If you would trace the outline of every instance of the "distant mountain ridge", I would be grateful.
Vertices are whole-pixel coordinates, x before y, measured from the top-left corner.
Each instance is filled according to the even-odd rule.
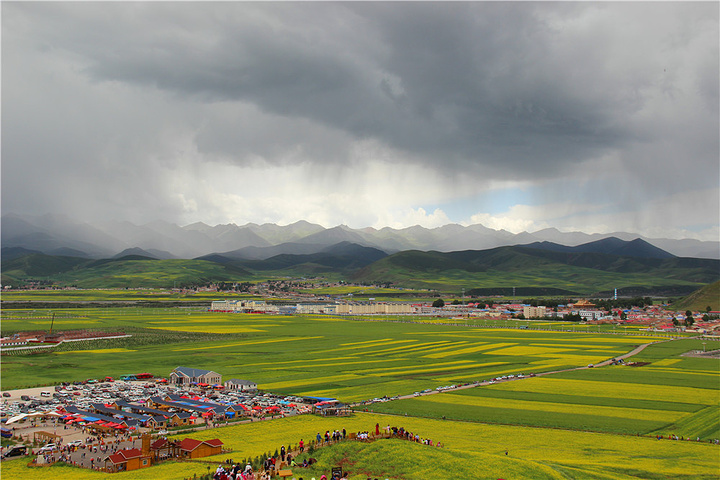
[[[613,237],[622,241],[641,240],[674,256],[720,259],[720,242],[701,241],[690,239],[651,239],[625,232],[617,232],[609,234],[564,233],[552,228],[531,233],[523,232],[516,234],[502,230],[495,230],[478,224],[466,226],[451,224],[435,228],[416,226],[400,229],[385,227],[379,230],[373,228],[353,229],[344,225],[329,228],[303,221],[283,226],[272,224],[259,225],[251,223],[241,226],[230,224],[210,226],[200,222],[181,227],[171,223],[160,221],[137,225],[127,222],[110,221],[93,224],[78,222],[62,215],[24,216],[6,213],[0,220],[2,224],[2,247],[18,247],[50,255],[57,254],[88,258],[108,258],[130,249],[138,248],[156,258],[190,259],[215,254],[237,258],[261,260],[280,254],[312,254],[337,243],[346,242],[378,249],[390,254],[406,250],[434,251],[446,252],[466,250],[480,250],[504,246],[549,242],[568,247],[573,247]]]
[[[546,250],[557,252],[574,253],[600,253],[641,258],[656,258],[663,259],[676,257],[676,256],[649,243],[644,240],[637,238],[631,241],[625,241],[615,237],[609,237],[596,241],[587,243],[572,247],[545,241],[522,245],[524,247]]]
[[[590,292],[609,295],[613,288],[619,288],[622,294],[648,292],[666,295],[686,294],[695,289],[695,285],[717,281],[720,276],[720,260],[664,256],[662,251],[653,252],[654,256],[650,257],[644,248],[637,249],[637,257],[599,252],[608,246],[602,242],[592,242],[575,251],[570,246],[563,249],[534,248],[529,246],[506,246],[483,250],[471,250],[448,252],[407,250],[385,257],[357,271],[352,277],[353,281],[365,283],[393,283],[416,288],[439,288],[442,284],[465,285],[470,293],[474,291],[487,295],[505,293],[514,287],[531,288],[537,291],[552,289],[555,293]],[[625,246],[613,241],[620,250],[632,251],[624,241]]]
[[[48,281],[62,285],[77,285],[90,288],[101,287],[195,285],[211,282],[241,282],[273,277],[319,277],[351,280],[367,284],[386,284],[425,289],[455,289],[465,285],[469,294],[492,295],[518,287],[519,291],[563,295],[582,293],[605,292],[618,287],[623,292],[673,294],[686,294],[706,283],[717,281],[720,276],[720,260],[676,257],[643,241],[625,241],[617,239],[608,239],[572,247],[543,242],[535,246],[505,246],[482,250],[466,250],[449,252],[406,250],[389,255],[380,249],[342,241],[313,253],[280,253],[264,259],[251,259],[212,254],[195,259],[158,259],[141,249],[129,249],[114,257],[102,259],[87,259],[30,252],[13,247],[3,248],[3,284],[20,285],[27,281]],[[25,256],[8,259],[21,253]]]

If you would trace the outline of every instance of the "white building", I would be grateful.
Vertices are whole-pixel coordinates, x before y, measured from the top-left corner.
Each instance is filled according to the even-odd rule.
[[[221,375],[215,372],[207,370],[185,367],[176,367],[169,375],[171,384],[188,385],[195,383],[204,383],[212,385],[221,383]]]
[[[412,304],[394,303],[348,303],[346,304],[338,304],[336,307],[336,313],[343,315],[362,315],[385,314],[410,314],[415,313]]]
[[[595,320],[599,319],[605,315],[604,312],[597,310],[581,310],[577,312],[583,319],[585,321],[591,320]]]
[[[337,305],[327,304],[297,304],[295,314],[333,314],[337,313]]]
[[[235,379],[230,379],[224,383],[225,389],[231,391],[257,391],[257,383],[245,380]]]
[[[212,301],[210,311],[240,313],[257,312],[270,313],[279,313],[279,309],[277,306],[268,304],[264,301],[250,300],[222,300],[218,301]]]

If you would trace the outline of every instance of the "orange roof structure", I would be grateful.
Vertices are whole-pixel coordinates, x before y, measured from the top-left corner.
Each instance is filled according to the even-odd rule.
[[[189,438],[184,438],[180,443],[181,450],[190,452],[194,450],[204,443],[212,447],[221,447],[224,443],[218,439],[214,439],[203,441],[193,439]]]
[[[116,453],[111,455],[108,457],[113,464],[117,464],[124,463],[133,458],[139,458],[143,456],[142,452],[137,448],[130,449],[121,450]]]

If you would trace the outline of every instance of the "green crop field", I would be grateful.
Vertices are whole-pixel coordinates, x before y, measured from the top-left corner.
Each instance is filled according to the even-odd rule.
[[[28,291],[24,290],[11,290],[3,292],[2,297],[3,303],[25,302],[46,303],[55,302],[59,303],[76,302],[114,302],[118,303],[172,301],[196,302],[202,301],[208,304],[214,300],[219,300],[227,297],[235,299],[249,297],[258,298],[250,295],[244,295],[233,292],[204,292],[180,293],[165,289],[131,289],[120,288],[116,289],[68,289]]]
[[[577,370],[365,406],[374,412],[339,420],[351,431],[370,428],[376,421],[396,423],[446,443],[446,449],[422,450],[423,445],[401,444],[342,445],[322,452],[322,465],[329,465],[344,456],[375,458],[393,451],[385,473],[373,469],[371,460],[356,467],[364,472],[396,478],[423,478],[434,464],[450,478],[648,478],[715,478],[719,465],[716,446],[701,442],[656,441],[652,436],[673,434],[705,440],[720,437],[719,360],[685,357],[681,354],[702,348],[702,339],[672,339],[631,329],[596,328],[558,322],[399,317],[366,318],[212,313],[184,308],[107,307],[44,310],[2,309],[2,335],[22,330],[47,330],[54,312],[54,330],[83,329],[126,332],[132,337],[64,344],[51,351],[33,354],[15,352],[1,358],[2,388],[7,389],[147,371],[163,377],[178,365],[216,370],[226,378],[244,378],[256,381],[261,389],[275,393],[337,397],[346,403],[512,374],[550,372],[582,367],[624,354],[641,344],[654,343],[632,359],[650,363],[641,367],[614,366]],[[332,420],[307,416],[199,432],[197,438],[219,437],[242,457],[255,456],[330,427]],[[182,463],[132,473],[132,478],[180,478],[205,473],[205,467]],[[56,478],[94,478],[95,473],[52,467]],[[16,462],[3,463],[3,474],[13,479],[15,470],[26,471]],[[427,451],[431,464],[406,460]],[[384,412],[401,417],[380,416]]]
[[[282,393],[336,396],[345,401],[354,401],[386,395],[405,394],[450,383],[467,382],[509,373],[538,372],[576,367],[599,362],[630,350],[633,346],[659,339],[641,334],[613,336],[583,332],[559,332],[456,326],[430,319],[423,323],[404,323],[389,321],[369,321],[321,316],[285,316],[229,314],[188,311],[181,309],[119,308],[55,310],[54,329],[87,329],[124,330],[131,338],[64,344],[51,353],[5,356],[2,367],[5,389],[107,375],[116,376],[141,369],[163,377],[178,365],[191,365],[220,372],[227,378],[252,378],[261,388]],[[2,321],[3,332],[49,329],[50,312],[4,311]]]
[[[375,424],[402,427],[420,436],[444,444],[441,448],[398,440],[382,440],[370,443],[346,442],[317,450],[311,455],[319,460],[316,469],[293,469],[294,475],[309,478],[329,473],[330,467],[342,464],[354,480],[363,480],[369,476],[380,478],[407,479],[436,478],[441,479],[462,478],[485,479],[511,478],[554,479],[634,479],[640,478],[707,479],[717,478],[717,446],[706,443],[673,441],[631,436],[484,424],[371,414],[358,414],[347,418],[330,418],[306,416],[251,423],[195,432],[190,437],[200,439],[220,438],[231,453],[209,458],[219,463],[229,458],[238,461],[274,452],[282,445],[296,445],[300,439],[309,440],[318,432],[345,428],[348,432],[373,431]],[[196,462],[166,464],[132,472],[113,474],[113,478],[140,480],[186,478],[207,473],[209,464]],[[54,466],[44,473],[58,480],[79,480],[107,478],[107,474],[68,467]],[[24,478],[35,473],[22,459],[2,463],[3,478]]]

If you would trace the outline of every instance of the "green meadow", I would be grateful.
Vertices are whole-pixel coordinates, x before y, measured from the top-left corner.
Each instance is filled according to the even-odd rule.
[[[628,351],[637,345],[660,339],[642,334],[609,335],[576,331],[543,331],[493,327],[472,327],[435,319],[409,323],[396,317],[367,320],[321,316],[246,315],[203,312],[181,309],[117,308],[53,310],[55,329],[95,329],[127,332],[131,338],[69,343],[47,353],[5,356],[2,367],[4,389],[77,380],[108,375],[117,376],[139,370],[148,371],[157,376],[167,376],[175,366],[195,366],[220,372],[225,378],[247,378],[256,381],[262,389],[275,392],[337,397],[345,401],[355,401],[387,395],[392,396],[453,383],[463,383],[506,374],[550,371],[596,363]],[[50,311],[3,310],[2,333],[23,330],[48,330],[51,319]],[[536,325],[561,329],[562,325]]]
[[[192,438],[203,439],[220,438],[231,453],[209,458],[219,463],[228,458],[239,461],[274,452],[282,445],[293,446],[302,438],[307,442],[318,432],[345,428],[348,432],[373,431],[375,424],[402,427],[420,436],[444,444],[440,448],[399,440],[383,440],[367,443],[349,441],[317,450],[311,455],[318,460],[317,468],[309,469],[294,468],[293,475],[307,479],[329,473],[332,466],[343,465],[352,480],[363,480],[370,476],[374,478],[413,479],[435,478],[440,479],[491,479],[506,478],[529,479],[707,479],[717,478],[718,446],[705,443],[674,441],[635,436],[499,425],[363,413],[345,418],[332,418],[304,416],[257,422],[194,432]],[[215,464],[192,462],[168,463],[137,471],[113,474],[113,478],[138,480],[173,479],[189,478],[207,473]],[[107,474],[64,466],[54,466],[43,472],[58,480],[89,480],[107,478]],[[24,478],[36,471],[28,468],[22,459],[2,463],[3,478]],[[310,456],[307,452],[298,459]]]
[[[220,372],[224,377],[254,380],[262,390],[276,393],[335,397],[345,402],[407,394],[444,385],[486,380],[500,375],[569,371],[366,406],[369,412],[338,420],[306,416],[200,432],[196,435],[219,437],[234,449],[233,457],[257,456],[326,429],[368,430],[377,422],[403,426],[447,445],[443,450],[405,442],[340,445],[317,452],[321,469],[342,461],[363,474],[393,478],[425,478],[431,471],[444,478],[717,478],[719,448],[706,440],[720,437],[720,372],[718,359],[685,357],[686,351],[702,349],[704,340],[687,338],[670,340],[666,336],[625,329],[586,327],[569,323],[389,316],[368,318],[211,313],[193,308],[108,307],[43,310],[2,309],[2,335],[23,330],[47,330],[54,312],[54,330],[84,329],[126,332],[130,338],[66,343],[51,351],[36,354],[18,353],[2,356],[2,389],[10,389],[146,371],[165,378],[176,366],[191,366]],[[133,474],[131,478],[181,478],[204,473],[206,465],[170,464]],[[653,343],[631,360],[649,362],[642,367],[614,366],[569,370],[611,359],[646,343]],[[65,467],[52,467],[55,478],[94,478],[98,474]],[[703,442],[655,441],[657,434],[700,438]],[[3,463],[3,474],[11,478],[26,468],[16,462]]]
[[[119,288],[117,289],[74,289],[40,290],[35,291],[13,290],[3,292],[2,297],[3,303],[12,302],[58,303],[77,302],[100,302],[119,303],[172,301],[183,302],[194,302],[201,301],[209,303],[214,300],[219,300],[226,297],[230,297],[234,299],[252,296],[228,292],[204,292],[182,293],[164,289],[133,289]]]

